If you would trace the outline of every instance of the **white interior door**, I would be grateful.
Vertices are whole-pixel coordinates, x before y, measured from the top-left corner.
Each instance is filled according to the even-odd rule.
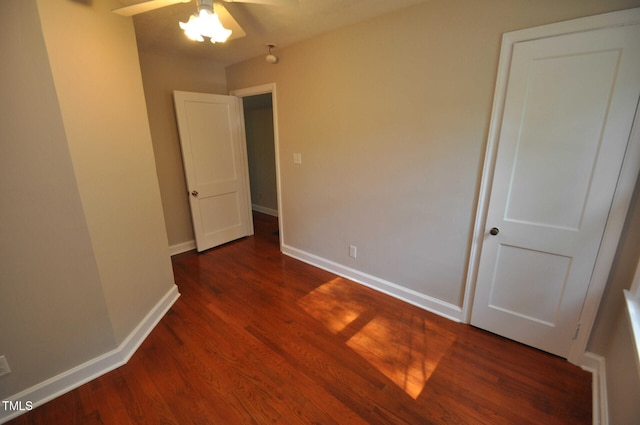
[[[516,43],[513,48],[484,237],[471,319],[473,325],[566,358],[569,354],[609,214],[629,137],[640,92],[640,25],[590,31]]]
[[[197,250],[202,251],[254,233],[249,198],[248,172],[245,142],[242,138],[240,111],[240,102],[236,97],[210,94],[174,91],[174,99],[192,218],[196,242]]]

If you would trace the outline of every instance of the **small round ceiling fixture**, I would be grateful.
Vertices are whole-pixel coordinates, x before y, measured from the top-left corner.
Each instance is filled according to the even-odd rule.
[[[270,63],[271,64],[275,64],[278,62],[279,58],[276,56],[272,54],[272,49],[276,47],[277,47],[277,45],[272,43],[268,43],[270,44],[267,44],[268,49],[268,53],[265,58],[266,62]]]

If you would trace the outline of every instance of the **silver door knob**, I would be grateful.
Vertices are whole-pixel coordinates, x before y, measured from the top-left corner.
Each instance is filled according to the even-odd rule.
[[[495,227],[493,227],[489,232],[490,234],[495,236],[496,235],[499,233],[499,229]]]
[[[191,193],[192,196],[194,197],[198,197],[198,191],[194,190]]]

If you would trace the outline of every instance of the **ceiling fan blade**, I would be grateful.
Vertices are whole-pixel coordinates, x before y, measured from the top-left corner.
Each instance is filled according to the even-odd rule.
[[[192,0],[149,0],[140,3],[115,9],[113,11],[114,13],[119,14],[123,16],[131,16],[146,12],[168,6],[179,3],[186,3]]]
[[[246,32],[245,32],[234,18],[229,12],[223,5],[218,3],[214,3],[214,12],[219,18],[222,24],[226,29],[230,29],[232,33],[228,40],[230,40],[246,36]]]
[[[298,0],[223,0],[226,2],[246,3],[257,4],[267,5],[274,6],[294,6],[298,4]]]

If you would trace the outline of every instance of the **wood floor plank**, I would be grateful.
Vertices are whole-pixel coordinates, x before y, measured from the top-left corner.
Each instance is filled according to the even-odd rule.
[[[258,424],[356,424],[459,424],[463,425],[528,424],[586,424],[591,422],[591,375],[559,358],[463,324],[455,323],[279,253],[277,219],[257,212],[254,216],[255,235],[202,253],[188,252],[173,257],[174,276],[182,295],[144,342],[129,363],[11,421],[10,424]]]

